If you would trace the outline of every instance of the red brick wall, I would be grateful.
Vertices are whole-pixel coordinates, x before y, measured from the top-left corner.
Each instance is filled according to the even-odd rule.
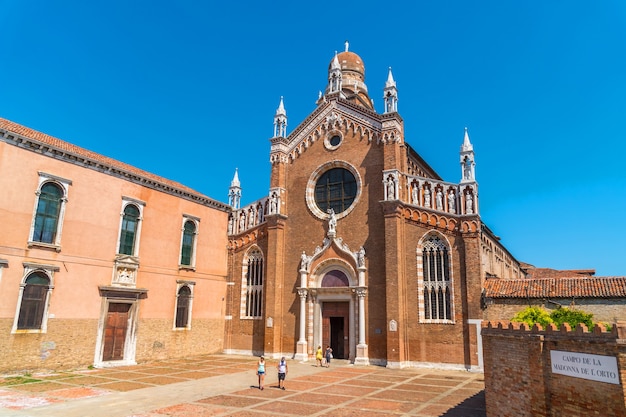
[[[530,330],[524,324],[503,322],[485,322],[482,331],[483,342],[486,404],[488,417],[510,416],[521,417],[576,416],[626,416],[623,382],[626,375],[626,322],[617,323],[611,332],[604,331],[603,327],[597,326],[589,333],[584,325],[572,330],[566,325],[559,331],[553,326],[544,331],[536,327]],[[551,350],[610,356],[616,357],[621,381],[620,385],[552,373]]]

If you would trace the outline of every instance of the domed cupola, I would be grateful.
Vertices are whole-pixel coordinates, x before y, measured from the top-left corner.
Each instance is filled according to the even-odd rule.
[[[349,44],[346,40],[344,51],[334,56],[329,65],[329,84],[326,90],[326,95],[338,92],[343,93],[343,97],[355,103],[373,110],[372,102],[368,95],[367,87],[364,82],[365,78],[365,67],[360,56],[355,53],[348,50]]]

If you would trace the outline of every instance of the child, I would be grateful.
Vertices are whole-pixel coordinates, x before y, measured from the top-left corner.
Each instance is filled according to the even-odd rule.
[[[264,358],[265,357],[261,356],[257,365],[257,372],[259,385],[259,389],[262,390],[264,389],[265,367],[265,363]]]
[[[278,388],[285,390],[284,382],[286,377],[286,373],[288,373],[288,367],[284,356],[283,356],[277,366],[278,374]]]

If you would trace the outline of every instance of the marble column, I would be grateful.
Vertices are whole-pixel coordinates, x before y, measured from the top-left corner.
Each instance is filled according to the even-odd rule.
[[[297,343],[297,350],[294,358],[295,360],[304,361],[308,360],[306,333],[306,302],[308,293],[307,286],[307,280],[308,274],[305,268],[300,268],[301,282],[301,288],[298,289],[298,293],[300,300],[299,329],[299,339]]]
[[[366,289],[361,287],[356,290],[356,294],[358,298],[358,305],[359,315],[358,319],[359,333],[357,348],[357,352],[354,365],[369,365],[368,348],[365,337],[365,298],[367,291]]]

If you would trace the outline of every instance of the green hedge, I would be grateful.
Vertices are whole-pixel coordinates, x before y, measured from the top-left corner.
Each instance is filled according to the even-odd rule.
[[[563,323],[568,323],[573,328],[582,323],[586,325],[588,329],[593,328],[594,324],[592,320],[593,314],[579,310],[575,310],[563,307],[554,310],[550,313],[539,307],[529,307],[517,313],[511,320],[514,322],[522,322],[532,326],[536,323],[540,325],[545,329],[548,324],[554,323],[559,329]]]

